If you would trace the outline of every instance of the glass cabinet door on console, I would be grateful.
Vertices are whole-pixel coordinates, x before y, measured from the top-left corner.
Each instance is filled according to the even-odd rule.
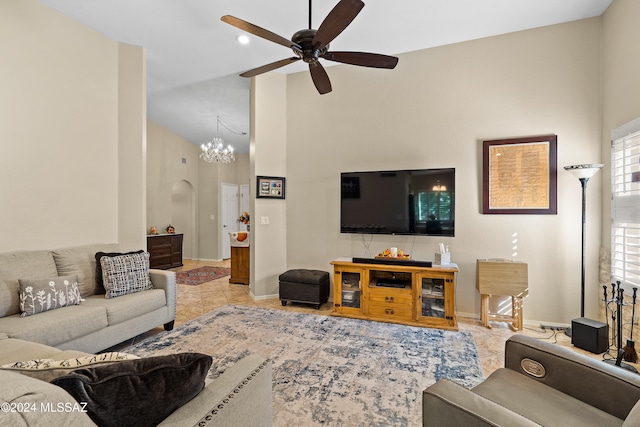
[[[361,270],[350,270],[347,268],[336,268],[334,272],[334,307],[336,311],[343,313],[360,313],[362,309],[362,284],[365,279],[365,273]]]
[[[418,274],[417,300],[420,302],[417,306],[417,321],[428,321],[436,323],[453,324],[454,315],[453,298],[454,288],[453,273],[434,273],[425,274]]]

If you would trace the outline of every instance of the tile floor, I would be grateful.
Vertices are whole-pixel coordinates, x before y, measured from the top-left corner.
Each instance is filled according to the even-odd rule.
[[[196,286],[184,285],[178,285],[177,294],[177,305],[176,326],[184,323],[216,308],[229,304],[251,306],[274,309],[301,312],[318,315],[330,315],[332,308],[331,304],[324,303],[318,311],[310,305],[290,303],[285,307],[281,305],[280,300],[276,298],[254,301],[249,294],[249,287],[245,285],[230,284],[227,277]],[[458,317],[459,330],[470,332],[474,337],[483,368],[486,377],[504,364],[504,342],[515,333],[506,322],[491,322],[492,329],[482,327],[478,319]],[[546,340],[599,359],[602,357],[571,346],[570,338],[561,332],[553,332],[525,326],[519,333]],[[185,260],[184,266],[173,271],[187,270],[205,265],[229,267],[230,261],[209,262]],[[161,327],[157,328],[137,338],[138,340],[162,331]],[[640,365],[634,365],[640,369]]]

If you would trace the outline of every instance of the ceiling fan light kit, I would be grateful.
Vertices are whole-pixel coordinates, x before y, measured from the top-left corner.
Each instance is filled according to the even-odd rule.
[[[292,49],[295,56],[258,67],[240,74],[243,77],[253,77],[277,69],[294,62],[301,60],[308,64],[313,83],[320,94],[330,93],[332,89],[331,84],[326,71],[319,60],[323,59],[352,65],[376,68],[394,69],[398,62],[398,58],[381,54],[361,52],[329,52],[329,45],[355,18],[364,7],[364,3],[360,0],[340,0],[323,21],[317,30],[311,28],[312,1],[309,0],[309,29],[300,30],[294,34],[290,40],[250,23],[229,15],[221,17],[222,21],[242,30],[257,36]]]

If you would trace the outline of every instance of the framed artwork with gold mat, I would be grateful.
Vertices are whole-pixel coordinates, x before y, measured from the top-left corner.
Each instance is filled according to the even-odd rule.
[[[482,214],[557,214],[557,135],[542,135],[540,136],[483,141],[483,199]]]

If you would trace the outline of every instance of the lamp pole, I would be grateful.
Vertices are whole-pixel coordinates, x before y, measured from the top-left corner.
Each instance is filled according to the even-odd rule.
[[[582,188],[582,241],[581,264],[581,317],[584,317],[585,313],[585,294],[586,252],[586,194],[587,184],[590,177],[583,177],[579,178]]]
[[[585,313],[585,291],[586,269],[586,197],[587,183],[590,177],[596,174],[604,165],[602,164],[582,164],[578,165],[567,166],[563,168],[570,172],[579,179],[582,189],[582,229],[581,266],[581,317],[584,317]],[[570,330],[566,330],[568,336],[571,334]]]

